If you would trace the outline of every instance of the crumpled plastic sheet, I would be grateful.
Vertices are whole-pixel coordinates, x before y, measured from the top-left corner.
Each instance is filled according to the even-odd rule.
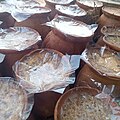
[[[9,50],[21,51],[27,49],[28,49],[32,47],[34,47],[34,45],[42,40],[41,37],[38,32],[30,28],[24,27],[11,27],[8,29],[2,29],[1,27],[0,32],[1,36],[0,37],[1,41],[0,39],[0,49]]]
[[[75,55],[71,57],[72,56],[66,55],[59,55],[62,53],[58,54],[55,50],[51,51],[51,49],[43,49],[39,50],[36,50],[31,53],[27,55],[21,60],[16,62],[14,66],[13,67],[17,80],[19,80],[20,84],[25,87],[25,89],[31,93],[37,93],[47,91],[55,91],[61,93],[64,91],[65,87],[69,85],[69,84],[73,84],[75,80],[75,71],[79,66],[80,61],[80,56]],[[29,61],[26,61],[27,60]]]
[[[99,94],[94,97],[96,97],[100,99],[103,99],[105,101],[106,105],[108,105],[110,107],[111,113],[110,117],[111,119],[109,120],[119,120],[120,118],[120,97],[116,98],[111,97],[110,94],[106,94],[105,92],[108,92],[108,89],[111,91],[112,90],[114,90],[114,86],[111,86],[111,89],[109,89],[108,86],[104,86],[104,87],[103,91]],[[106,88],[107,90],[105,90]]]
[[[96,71],[103,76],[105,76],[120,80],[120,53],[116,51],[114,51],[110,49],[105,46],[94,46],[88,45],[88,46],[84,51],[81,56],[81,59],[90,66]]]
[[[58,30],[64,34],[65,34],[65,36],[69,35],[75,37],[89,37],[93,35],[95,31],[98,27],[98,25],[96,24],[88,25],[80,21],[75,20],[69,17],[62,16],[58,15],[56,15],[54,19],[49,22],[47,22],[43,25],[49,26]]]
[[[17,115],[14,117],[17,119],[19,117],[20,120],[26,120],[30,114],[31,111],[33,106],[34,100],[34,95],[29,93],[26,91],[25,90],[19,83],[20,82],[14,81],[16,80],[10,77],[0,77],[0,86],[3,86],[3,88],[1,87],[4,91],[5,89],[6,91],[3,92],[5,94],[6,92],[6,96],[9,101],[10,98],[9,97],[13,95],[17,94],[17,90],[14,94],[11,89],[10,91],[8,88],[13,89],[12,88],[13,86],[14,90],[16,88],[22,89],[26,98],[26,99],[23,104],[24,104],[22,110],[20,111],[17,110],[20,110],[21,109],[14,109],[13,111],[15,114],[15,110],[16,110],[18,111],[16,112],[20,112],[18,116],[18,117],[16,117]],[[11,112],[6,110],[9,110],[10,105],[5,108],[3,108],[1,109],[6,109],[5,112],[1,112],[0,114],[1,114],[0,118],[3,119],[3,118],[6,119],[9,117],[10,120],[11,116],[11,113],[8,112]],[[3,99],[0,100],[1,104],[2,108],[3,107],[5,104],[4,98],[3,101],[2,100]],[[13,100],[15,101],[11,101],[14,102],[16,101],[17,102],[15,99],[15,96],[13,96]],[[2,102],[3,102],[4,102],[4,105],[3,106],[2,106]],[[10,93],[7,92],[7,90],[8,89]],[[3,96],[1,92],[1,94],[2,96],[0,96],[1,97],[3,97]],[[20,106],[16,106],[17,108]],[[10,103],[13,104],[15,103]],[[5,88],[6,86],[7,88]],[[2,89],[1,91],[2,92]],[[17,98],[17,95],[16,96]],[[2,116],[3,115],[5,116]]]
[[[85,77],[86,79],[87,77],[87,81],[85,80],[80,79],[81,81],[79,85],[83,87],[84,86],[86,86],[92,88],[93,88],[97,89],[101,92],[94,97],[96,97],[103,100],[103,102],[104,100],[106,104],[110,107],[111,111],[111,119],[109,120],[119,120],[120,118],[120,91],[119,93],[120,89],[120,86],[114,85],[108,85],[104,84],[93,78],[86,73],[84,73],[83,74]]]
[[[88,45],[81,55],[80,60],[82,60],[86,63],[96,71],[102,76],[104,77],[104,76],[118,80],[120,80],[120,56],[119,52],[114,51],[110,49],[105,46],[93,45],[89,45],[88,43]],[[79,74],[79,78],[80,82],[79,85],[82,86],[86,86],[91,88],[95,88],[101,91],[96,97],[102,99],[106,100],[106,102],[110,107],[112,111],[111,118],[111,120],[120,120],[120,86],[118,85],[107,84],[100,82],[98,82],[97,78],[95,78],[91,75],[90,75],[86,72]],[[86,79],[82,79],[80,76],[81,75],[85,76]],[[100,64],[97,63],[101,62],[100,63]]]
[[[1,12],[7,12],[11,14],[14,19],[18,22],[19,22],[23,21],[27,19],[33,15],[36,14],[49,13],[51,10],[48,8],[44,8],[46,7],[42,5],[42,2],[41,4],[34,0],[7,0],[0,2],[0,8]]]
[[[88,13],[83,9],[79,7],[79,6],[75,4],[76,5],[71,5],[67,6],[63,5],[57,5],[56,4],[55,9],[64,14],[68,14],[67,15],[76,17],[77,16],[84,16]]]

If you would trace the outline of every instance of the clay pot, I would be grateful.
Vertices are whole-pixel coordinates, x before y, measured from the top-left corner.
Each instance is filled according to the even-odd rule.
[[[102,51],[102,48],[98,47],[92,48],[90,48],[84,53],[81,55],[85,54],[84,57],[82,55],[82,60],[84,60],[90,68],[91,71],[87,72],[85,72],[89,74],[88,76],[94,76],[96,81],[104,82],[102,83],[104,84],[116,85],[120,84],[119,82],[120,76],[118,73],[119,73],[119,66],[120,62],[119,59],[119,55],[116,53],[117,52],[110,49],[107,49],[107,48]],[[91,78],[93,77],[89,77]]]
[[[109,25],[111,26],[103,26],[101,29],[101,33],[104,35],[113,35],[120,36],[120,26],[115,26]]]
[[[43,44],[42,42],[42,47],[54,49],[59,51],[63,53],[64,54],[81,54],[84,49],[85,49],[86,45],[89,41],[91,41],[93,36],[85,37],[75,37],[67,36],[62,33],[59,31],[55,29],[54,29],[50,32],[49,33],[44,40]]]
[[[120,8],[114,7],[103,7],[102,10],[103,13],[98,20],[98,23],[102,29],[103,26],[120,26],[120,13],[119,15],[120,11]]]
[[[120,84],[119,81],[114,81],[113,79],[106,77],[104,77],[99,74],[95,71],[89,66],[86,64],[81,70],[78,74],[75,86],[87,86],[92,88],[99,89],[101,91],[102,91],[104,86],[109,87],[111,87],[110,89],[112,90],[112,85],[115,85],[113,90],[111,94],[111,95],[115,97],[119,97],[119,92],[118,92],[120,88],[120,86],[119,88]],[[110,94],[109,92],[108,94]]]
[[[6,1],[2,2],[0,2],[0,21],[4,22],[0,25],[0,28],[6,28],[13,27],[15,22],[14,18],[12,17],[10,13],[11,11],[11,6],[9,4],[8,5]]]
[[[79,7],[87,11],[87,15],[85,16],[84,21],[85,23],[90,24],[96,23],[96,22],[100,16],[101,14],[103,3],[99,1],[95,0],[77,0],[76,3]]]
[[[29,111],[32,106],[29,104],[28,106],[28,98],[27,93],[22,87],[19,83],[15,82],[13,78],[7,77],[0,77],[0,85],[1,85],[0,89],[1,93],[0,96],[2,103],[1,101],[1,106],[2,106],[6,105],[8,109],[4,111],[5,110],[1,110],[1,114],[2,113],[0,117],[2,118],[0,119],[8,119],[8,116],[5,115],[9,112],[10,112],[9,117],[14,120],[17,119],[22,119],[24,117],[26,120],[27,114],[25,117],[24,113],[30,114],[28,113],[31,111]],[[18,109],[15,112],[15,110],[17,106]],[[10,94],[14,94],[14,96],[12,95]]]
[[[13,76],[12,67],[13,64],[22,57],[33,50],[39,48],[39,47],[41,43],[41,39],[38,37],[40,37],[38,32],[32,29],[24,27],[12,27],[14,28],[5,29],[0,32],[1,34],[1,45],[3,42],[3,46],[0,47],[0,52],[4,54],[5,54],[5,58],[3,62],[4,69],[3,74],[3,76]],[[33,33],[29,35],[30,38],[26,38],[29,36],[26,37],[26,36],[29,32]],[[24,39],[21,41],[23,42],[19,42],[22,38],[20,37],[23,37],[24,35]],[[8,39],[12,39],[12,43],[11,45],[11,41]],[[2,39],[4,40],[2,43]],[[17,38],[18,42],[16,41]],[[8,46],[7,48],[5,47]],[[25,34],[26,32],[26,35]],[[7,41],[9,42],[6,42]]]
[[[62,117],[60,117],[64,114],[64,110],[68,111],[66,110],[71,109],[72,104],[69,103],[65,104],[65,102],[68,101],[66,102],[70,101],[68,102],[73,101],[74,103],[74,99],[75,100],[79,97],[80,97],[81,94],[85,93],[89,95],[94,96],[99,93],[97,89],[90,88],[84,87],[76,87],[74,88],[69,90],[60,97],[55,107],[54,116],[54,120],[61,120]],[[65,106],[63,105],[67,105],[66,106],[67,109],[64,109],[62,112],[62,108]],[[78,103],[78,106],[80,101],[77,101],[76,106]],[[76,115],[77,113],[77,108],[76,110]],[[75,105],[74,106],[75,108]]]
[[[63,53],[64,54],[80,54],[85,48],[87,43],[92,40],[93,36],[94,36],[94,32],[97,28],[97,26],[96,24],[90,25],[88,25],[80,21],[75,20],[69,17],[63,16],[58,16],[60,15],[56,16],[55,17],[52,21],[46,23],[46,25],[50,26],[54,29],[52,31],[48,33],[48,34],[44,40],[42,44],[42,47],[54,49],[59,51]]]
[[[55,92],[49,91],[41,93],[39,93],[35,94],[34,99],[34,104],[33,111],[37,119],[39,120],[40,118],[45,120],[46,119],[49,117],[53,116],[54,114],[54,112],[55,106],[58,100],[61,95],[61,94]]]
[[[93,8],[98,9],[100,10],[102,8],[103,4],[102,2],[95,0],[77,0],[76,2],[78,5],[79,6],[84,9],[88,11],[91,9],[95,9]]]
[[[27,120],[36,120],[33,114],[31,113]]]
[[[117,51],[120,52],[120,36],[112,35],[107,35],[103,37],[103,41],[104,41],[106,45],[112,49]]]
[[[12,17],[10,13],[4,12],[5,13],[0,13],[0,21],[4,22],[1,24],[0,25],[1,28],[5,29],[11,27],[13,27],[15,22],[14,18]]]
[[[37,93],[52,90],[58,89],[62,87],[66,87],[69,83],[70,82],[65,82],[69,80],[69,75],[68,71],[72,70],[71,69],[71,66],[69,61],[68,58],[61,53],[55,50],[49,49],[38,49],[36,50],[31,52],[23,57],[23,58],[16,62],[14,66],[13,65],[13,69],[15,73],[16,78],[19,82],[20,79],[22,85],[25,89],[31,93]],[[49,73],[48,71],[49,69]],[[42,77],[39,77],[40,76]]]

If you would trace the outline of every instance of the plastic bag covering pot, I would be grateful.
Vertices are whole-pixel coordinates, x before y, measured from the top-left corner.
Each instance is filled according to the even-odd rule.
[[[12,27],[8,29],[0,29],[0,52],[6,55],[5,57],[4,66],[4,76],[12,76],[12,68],[11,68],[14,63],[26,54],[35,49],[38,49],[40,44],[41,44],[41,37],[38,32],[30,28],[24,27]]]
[[[113,104],[117,104],[118,109],[119,107],[118,112],[116,109],[116,113],[119,113],[120,109],[119,105],[109,94],[105,94],[102,90],[102,92],[97,90],[97,89],[86,87],[77,87],[69,90],[61,96],[56,105],[54,113],[54,119],[57,120],[85,120],[83,119],[89,120],[87,119],[91,120],[95,119],[96,120],[115,120],[120,119],[120,116],[116,115],[115,114],[114,110],[112,106]]]
[[[107,47],[89,47],[82,53],[81,58],[81,59],[87,63],[92,69],[93,67],[93,72],[96,72],[104,77],[108,77],[108,78],[112,79],[113,83],[114,82],[116,81],[117,83],[120,79],[120,57],[119,52],[114,51],[106,48]]]
[[[55,6],[56,10],[57,10],[63,14],[65,14],[72,17],[73,15],[73,17],[80,16],[78,17],[86,15],[86,11],[82,9],[79,7],[77,6],[79,5],[74,4],[76,5],[70,5],[66,6],[62,5],[57,5]]]
[[[16,77],[25,88],[27,90],[34,93],[47,91],[50,90],[54,90],[62,88],[64,88],[68,85],[73,83],[74,81],[74,77],[70,76],[73,72],[74,74],[74,69],[72,69],[68,58],[61,53],[57,51],[48,49],[38,49],[23,57],[21,60],[17,61],[13,67]]]
[[[14,81],[14,79],[13,78],[5,77],[0,77],[0,87],[1,85],[0,89],[1,93],[0,91],[0,119],[3,120],[26,120],[28,117],[31,111],[33,104],[33,96],[32,94],[28,94],[23,88],[24,87],[20,86],[18,82]]]
[[[112,49],[117,51],[120,52],[120,36],[112,35],[107,35],[103,37],[103,41],[104,41],[106,45]]]
[[[46,25],[50,26],[58,30],[67,35],[69,35],[75,37],[88,37],[94,34],[94,32],[97,28],[97,25],[95,24],[90,26],[80,21],[77,21],[71,18],[63,16],[58,16],[60,15],[56,16],[52,21],[46,23]]]
[[[41,38],[38,32],[30,28],[24,27],[12,27],[8,29],[0,29],[0,51],[2,50],[7,52],[7,50],[14,51],[12,52],[17,51],[21,51],[26,49],[30,49],[33,45],[42,40],[41,39]]]
[[[51,22],[47,22],[46,25],[51,26],[53,28],[54,28],[46,37],[43,42],[42,46],[45,47],[55,49],[65,54],[80,54],[85,48],[87,43],[91,40],[92,40],[93,34],[94,36],[94,32],[97,28],[97,26],[96,24],[90,25],[88,25],[80,21],[77,21],[71,18],[63,16],[56,16]]]
[[[39,3],[35,1],[29,0],[26,1],[22,0],[4,0],[6,1],[2,1],[0,4],[0,8],[1,12],[7,12],[11,14],[14,19],[18,21],[22,21],[26,19],[32,15],[35,14],[43,13],[47,12],[51,12],[50,11],[49,9],[42,8],[42,4]]]
[[[69,16],[77,20],[81,20],[82,21],[84,16],[88,13],[77,5],[76,4],[74,5],[66,5],[68,6],[62,5],[56,5],[55,8],[57,10],[58,14],[65,15],[65,16]]]

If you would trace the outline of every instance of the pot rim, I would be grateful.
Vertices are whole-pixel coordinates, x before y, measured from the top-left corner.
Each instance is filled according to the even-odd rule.
[[[34,47],[37,43],[38,45],[41,40],[38,40],[37,42],[30,46],[29,46],[23,50],[18,51],[20,50],[5,49],[0,49],[0,52],[4,54],[9,53],[13,53],[20,52],[32,49],[33,48],[34,50]],[[13,28],[17,30],[19,28],[26,29],[32,31],[36,34],[36,39],[39,35],[40,36],[38,32],[35,30],[31,28],[27,27],[11,27],[7,29],[4,30],[8,30],[12,28]]]
[[[110,41],[105,38],[109,37],[107,38],[112,37],[119,37],[120,39],[120,36],[112,35],[106,35],[103,37],[103,41],[114,50],[118,51],[119,53],[120,51],[120,47],[113,44],[109,42]]]
[[[102,9],[102,11],[104,15],[109,17],[110,18],[117,19],[115,20],[120,20],[120,14],[119,16],[113,13],[113,14],[108,11],[105,10],[105,8],[111,8],[106,6],[103,6]],[[113,6],[115,7],[111,7],[112,8],[117,8],[115,9],[119,8],[118,9],[120,8]]]
[[[91,36],[83,37],[75,37],[71,35],[65,34],[57,29],[53,28],[55,29],[52,29],[53,33],[63,39],[63,40],[75,42],[86,41],[90,41],[91,39],[94,35],[94,32]],[[82,40],[81,41],[81,39],[82,39]]]
[[[58,119],[60,115],[60,109],[63,104],[64,103],[66,98],[67,98],[71,95],[77,92],[77,91],[82,92],[86,92],[92,95],[93,96],[97,95],[100,91],[94,88],[87,87],[83,86],[78,86],[80,87],[76,87],[69,90],[62,95],[61,96],[57,102],[54,110],[54,119],[56,120],[60,120]]]

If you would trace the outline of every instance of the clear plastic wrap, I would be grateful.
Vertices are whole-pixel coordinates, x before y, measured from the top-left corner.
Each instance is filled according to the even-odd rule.
[[[45,6],[43,6],[41,2],[41,5],[39,1],[39,3],[36,1],[30,0],[24,1],[26,0],[5,0],[5,1],[0,3],[0,8],[1,12],[7,12],[11,14],[14,19],[18,22],[19,22],[23,21],[27,19],[31,16],[35,14],[49,13],[51,10],[49,8],[45,8]]]
[[[33,106],[34,95],[30,94],[24,90],[22,86],[16,81],[13,80],[15,79],[8,77],[0,77],[0,87],[1,85],[0,89],[1,93],[0,91],[0,119],[3,120],[26,120],[28,117],[30,113]]]
[[[119,120],[120,118],[120,96],[115,98],[116,97],[111,97],[111,92],[113,92],[115,87],[114,85],[110,86],[108,86],[104,85],[102,92],[99,94],[95,96],[98,98],[106,101],[106,105],[107,104],[110,106],[111,112],[110,120]]]
[[[74,83],[75,79],[75,73],[74,75],[75,70],[79,67],[79,65],[78,63],[75,67],[74,63],[71,67],[70,59],[71,61],[75,61],[74,60],[68,57],[57,51],[50,49],[39,49],[32,52],[21,59],[21,60],[16,62],[16,63],[13,67],[13,69],[17,78],[22,85],[23,86],[24,86],[26,90],[33,93],[47,91],[52,91],[64,88],[70,84]],[[75,56],[74,59],[76,59]]]
[[[64,14],[75,17],[77,16],[81,17],[79,16],[84,16],[88,13],[83,9],[79,7],[79,6],[75,4],[76,5],[63,6],[65,5],[57,5],[56,4],[55,9]]]
[[[120,51],[120,36],[114,35],[105,35],[103,38],[103,40],[107,46],[108,46],[114,50],[118,51],[119,53]]]
[[[112,78],[116,80],[120,80],[120,53],[107,48],[105,47],[107,46],[101,46],[103,47],[97,46],[93,46],[95,47],[90,46],[89,47],[85,49],[81,56],[81,59],[84,61],[90,66],[97,72],[101,75],[104,76],[108,76],[106,77]]]
[[[42,41],[41,40],[41,37],[38,32],[30,28],[24,27],[11,27],[8,29],[0,29],[0,49],[3,50],[10,50],[21,51],[27,49],[28,49],[32,46],[38,42]]]
[[[58,30],[66,35],[70,35],[74,37],[89,37],[93,35],[98,26],[97,24],[89,25],[86,24],[80,21],[77,21],[69,17],[61,16],[57,15],[52,21],[46,23],[45,25],[50,26]]]

